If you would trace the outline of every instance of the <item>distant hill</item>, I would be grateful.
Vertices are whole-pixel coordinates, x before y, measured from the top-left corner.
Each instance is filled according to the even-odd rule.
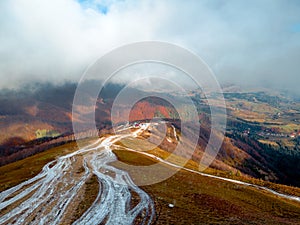
[[[279,96],[272,96],[263,92],[239,93],[239,88],[226,87],[225,97],[227,101],[228,123],[226,137],[216,159],[210,167],[224,172],[226,176],[244,175],[270,181],[299,186],[300,168],[300,152],[297,144],[293,147],[287,147],[294,143],[294,140],[286,138],[276,138],[270,142],[266,142],[259,134],[271,128],[277,132],[282,131],[288,134],[290,128],[298,127],[297,123],[292,121],[296,119],[298,103]],[[30,155],[47,149],[47,142],[55,143],[55,140],[64,141],[69,141],[73,138],[68,138],[72,133],[72,104],[77,84],[67,83],[59,86],[51,84],[35,84],[16,91],[4,90],[0,91],[0,127],[2,135],[0,137],[0,163],[5,164],[28,156],[27,148],[31,148]],[[131,94],[142,95],[143,91],[132,88],[129,91],[128,101],[118,106],[119,113],[115,122],[124,122],[124,116],[129,112],[129,121],[147,120],[154,117],[172,119],[180,131],[180,124],[175,122],[178,118],[178,113],[171,104],[161,98],[153,97],[144,98],[135,104],[133,108],[128,107]],[[111,108],[114,100],[124,85],[110,83],[102,89],[97,102],[95,118],[99,130],[109,130],[111,126]],[[196,151],[193,155],[193,160],[198,161],[200,160],[210,135],[210,111],[206,101],[200,91],[196,91],[189,94],[197,108],[202,126]],[[74,115],[74,121],[85,124],[87,116],[93,113],[93,108],[87,105],[79,105],[77,109],[81,115]],[[94,89],[98,90],[101,83],[97,81],[88,81],[84,84],[89,86],[86,93],[81,93],[86,103],[90,101],[91,95],[88,91]],[[160,144],[162,149],[170,152],[170,144],[166,141]],[[169,97],[182,101],[179,96],[168,94]],[[263,143],[273,143],[272,147]],[[44,142],[43,147],[37,147]],[[216,105],[219,99],[215,98]]]

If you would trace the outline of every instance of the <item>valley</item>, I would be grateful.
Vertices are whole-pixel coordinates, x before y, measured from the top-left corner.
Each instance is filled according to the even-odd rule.
[[[176,109],[169,103],[159,98],[151,97],[140,100],[130,110],[126,104],[118,105],[119,112],[115,126],[110,122],[111,108],[115,97],[123,86],[110,84],[99,96],[95,115],[97,132],[83,129],[77,136],[81,144],[77,146],[72,129],[72,121],[84,125],[91,112],[90,108],[84,105],[78,107],[71,117],[71,108],[74,86],[69,85],[34,91],[36,98],[29,94],[20,98],[18,93],[10,93],[11,104],[7,102],[7,94],[2,94],[0,101],[6,106],[1,110],[0,124],[1,130],[7,130],[0,141],[0,198],[0,224],[38,224],[42,219],[43,223],[64,224],[114,224],[121,220],[125,224],[206,224],[210,223],[223,224],[297,224],[300,220],[299,201],[300,195],[299,170],[299,121],[297,120],[300,110],[298,101],[286,96],[271,94],[265,92],[225,93],[227,117],[227,126],[224,139],[217,155],[208,168],[201,169],[201,161],[212,130],[210,126],[210,108],[205,98],[211,98],[215,108],[219,107],[219,96],[214,93],[204,96],[199,89],[188,94],[196,106],[201,124],[199,136],[195,149],[191,148],[192,140],[182,136],[184,124],[187,134],[193,134],[195,128],[189,122],[182,124],[178,112],[188,111],[189,107],[182,97],[173,93],[167,95],[180,103]],[[132,89],[132,93],[142,94],[142,90]],[[129,111],[129,121],[124,123],[124,117]],[[175,151],[179,143],[185,147]],[[56,99],[49,98],[55,93]],[[188,114],[183,119],[190,120]],[[90,94],[86,94],[87,103]]]
[[[59,147],[62,148],[73,149],[53,161],[52,157],[46,153],[52,151],[51,149],[34,156],[35,160],[27,158],[0,168],[2,176],[7,176],[6,181],[1,183],[0,205],[1,209],[0,223],[25,223],[38,224],[38,218],[49,221],[53,224],[83,224],[110,223],[115,224],[114,220],[128,224],[187,224],[205,224],[210,223],[229,224],[260,224],[264,223],[283,224],[297,224],[300,219],[300,197],[289,194],[282,194],[264,187],[220,177],[197,171],[197,164],[190,160],[183,169],[175,163],[183,159],[179,156],[174,158],[175,161],[165,159],[168,152],[158,148],[152,149],[153,145],[146,139],[150,126],[153,134],[159,124],[146,124],[140,128],[129,127],[122,130],[131,132],[128,134],[106,135],[99,139],[86,139],[86,148],[78,149],[71,146]],[[22,165],[30,168],[33,164],[46,157],[48,156],[41,172],[27,170],[32,174],[22,183],[13,183],[9,186],[3,187],[13,178],[11,173],[17,174],[21,181],[26,175],[22,169]],[[134,183],[147,182],[173,170],[177,171],[175,175],[161,182],[145,186],[138,187]],[[149,166],[157,163],[162,162],[155,168],[159,171],[149,171]],[[131,166],[144,166],[145,170],[137,169]],[[176,143],[175,134],[168,139]],[[114,213],[118,213],[122,217],[116,217]],[[141,141],[148,144],[140,145]],[[60,148],[54,151],[62,152]],[[61,182],[69,184],[63,186]]]

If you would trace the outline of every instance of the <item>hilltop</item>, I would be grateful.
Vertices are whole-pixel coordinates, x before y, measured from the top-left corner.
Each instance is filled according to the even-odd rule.
[[[210,177],[197,172],[197,163],[191,160],[187,163],[186,167],[178,170],[176,166],[183,158],[179,156],[170,161],[166,159],[170,153],[158,147],[151,149],[152,143],[146,139],[150,135],[149,128],[154,133],[158,134],[159,127],[155,124],[151,124],[136,136],[125,136],[121,139],[108,145],[119,159],[109,164],[114,167],[128,172],[134,182],[146,182],[150,179],[159,179],[162,174],[176,173],[172,176],[160,182],[140,187],[151,196],[155,207],[155,213],[151,224],[205,224],[209,223],[228,224],[297,224],[300,220],[300,206],[299,202],[282,197],[263,189],[238,183],[213,176]],[[59,156],[76,153],[78,150],[75,144],[72,143],[54,148],[0,168],[1,191],[13,186],[38,174],[42,167]],[[86,210],[90,208],[97,197],[100,187],[101,180],[97,180],[94,176],[90,176],[79,190],[81,194],[68,203],[68,207],[63,215],[62,220],[66,225],[80,218]],[[87,170],[91,165],[84,169],[79,166],[82,156],[95,153],[78,153],[77,163],[73,165],[76,173],[75,180],[84,175]],[[131,209],[141,203],[142,199],[133,192],[129,206]],[[146,214],[142,213],[135,219],[134,224],[139,224],[144,219]],[[157,171],[148,171],[150,165],[154,165],[159,161],[163,162],[156,167]],[[51,162],[49,168],[54,170],[61,160]],[[101,141],[113,140],[114,136],[104,135]],[[176,137],[169,135],[166,139],[172,143],[177,141]],[[86,139],[86,146],[98,142],[93,139]],[[69,187],[67,185],[64,189],[60,189],[60,195],[64,196]],[[287,192],[300,192],[299,188],[293,190],[285,187]],[[7,206],[3,212],[9,212],[15,205]],[[133,166],[143,166],[145,170],[136,170]],[[103,171],[105,175],[114,177],[113,173]],[[42,214],[45,208],[40,208],[39,216],[47,216]],[[100,155],[105,149],[99,148],[96,153]],[[131,132],[141,131],[138,128],[132,127]],[[283,186],[279,185],[273,186],[281,191]],[[55,190],[57,181],[53,181],[53,190]],[[25,190],[29,186],[24,186],[21,191]],[[173,124],[166,125],[171,129]],[[34,217],[28,217],[27,220],[34,219]],[[64,165],[65,171],[68,165]],[[208,173],[213,172],[208,169]],[[19,191],[15,194],[23,193]],[[179,133],[175,135],[180,137]]]
[[[259,91],[253,92],[241,92],[240,90],[227,88],[224,94],[228,118],[226,134],[223,144],[211,168],[226,177],[237,177],[256,178],[266,181],[280,183],[299,187],[299,161],[300,157],[298,132],[300,131],[299,122],[300,109],[298,101],[288,96]],[[0,161],[2,165],[12,162],[61,144],[74,140],[72,133],[72,103],[76,85],[68,83],[60,86],[42,84],[22,90],[1,92],[0,101],[2,105],[0,113],[1,129],[5,131],[0,139],[0,148],[1,154]],[[174,122],[174,126],[180,131],[180,123],[176,109],[168,102],[159,98],[149,97],[138,101],[131,110],[125,104],[119,106],[119,115],[117,122],[124,122],[124,115],[130,111],[129,121],[149,120],[154,117],[168,119]],[[208,141],[210,133],[210,111],[207,98],[212,99],[216,107],[218,107],[219,96],[213,93],[206,96],[199,89],[188,93],[198,111],[201,130],[197,147],[191,159],[198,163]],[[112,127],[110,115],[113,102],[118,93],[124,86],[116,84],[108,84],[100,93],[96,109],[96,123],[100,133],[110,133]],[[76,109],[82,113],[80,118],[75,113],[73,119],[79,123],[84,124],[92,109],[83,105]],[[182,106],[181,110],[186,110],[186,105],[182,98],[175,93],[165,93],[170,97],[180,102]],[[170,144],[166,141],[159,146],[166,151],[171,151]],[[132,94],[143,94],[143,90],[131,89]],[[98,88],[99,82],[90,82],[93,88]],[[83,95],[88,101],[91,95],[87,92]],[[83,130],[83,137],[89,136],[89,132]]]

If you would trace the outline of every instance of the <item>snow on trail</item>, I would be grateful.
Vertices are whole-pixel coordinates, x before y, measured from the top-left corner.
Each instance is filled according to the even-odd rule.
[[[96,176],[99,184],[99,190],[98,195],[93,203],[87,211],[76,221],[72,224],[84,225],[89,224],[94,225],[103,222],[106,224],[132,224],[138,216],[140,220],[140,224],[150,224],[154,217],[154,204],[151,198],[141,189],[133,183],[128,173],[109,165],[109,163],[117,160],[110,147],[114,142],[131,135],[115,135],[107,138],[103,138],[91,145],[46,164],[40,174],[31,179],[0,193],[0,224],[62,224],[66,219],[66,213],[72,209],[72,201],[77,198],[84,184],[94,175]],[[134,207],[130,205],[132,198],[132,193],[139,195],[139,201]],[[134,137],[142,129],[133,133]],[[9,210],[5,209],[10,206]]]
[[[246,186],[253,187],[260,190],[263,190],[272,194],[278,197],[284,198],[285,199],[292,200],[300,202],[300,197],[291,195],[283,194],[275,191],[271,189],[265,187],[236,180],[228,178],[221,177],[208,174],[190,169],[180,166],[165,160],[152,154],[147,153],[124,147],[123,148],[129,151],[138,153],[144,155],[145,155],[158,161],[173,167],[201,175],[202,176],[208,177],[221,180]],[[173,134],[177,141],[177,135],[175,127],[172,124],[174,134]]]
[[[133,149],[122,147],[125,149],[129,151],[138,153],[150,157],[167,165],[180,169],[194,173],[196,173],[202,176],[213,178],[225,181],[242,185],[247,186],[253,187],[257,189],[263,190],[267,192],[271,193],[279,197],[300,202],[300,197],[296,196],[289,195],[280,193],[268,188],[261,186],[244,182],[228,178],[221,177],[204,173],[190,169],[176,165],[177,164],[172,163],[161,158],[148,153],[142,152]]]
[[[99,184],[99,189],[97,197],[90,207],[73,224],[79,225],[109,224],[113,225],[118,224],[132,224],[139,217],[139,224],[149,224],[153,221],[155,212],[153,202],[149,195],[133,183],[128,173],[109,165],[112,162],[117,160],[111,148],[115,142],[127,137],[137,137],[140,132],[149,128],[150,124],[144,124],[141,128],[130,134],[121,134],[99,139],[98,141],[77,151],[61,157],[53,161],[46,164],[38,175],[18,185],[0,193],[0,224],[63,224],[70,223],[67,217],[73,207],[74,201],[80,197],[82,189],[85,183],[90,180],[93,175],[96,176]],[[300,202],[300,197],[293,196],[282,194],[268,188],[239,181],[207,174],[179,166],[148,153],[139,151],[133,149],[125,148],[127,150],[139,153],[171,166],[204,176],[255,188],[263,190],[273,194],[279,197]],[[139,197],[139,201],[134,206],[132,203],[132,193]],[[176,129],[173,125],[174,138],[177,139]]]

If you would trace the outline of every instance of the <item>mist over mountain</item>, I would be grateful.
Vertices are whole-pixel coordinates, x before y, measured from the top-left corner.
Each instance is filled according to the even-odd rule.
[[[48,81],[61,84],[67,81],[77,82],[86,68],[98,58],[117,47],[132,42],[147,40],[159,40],[174,43],[191,50],[200,56],[213,69],[219,82],[233,82],[243,86],[254,86],[298,92],[300,47],[299,39],[300,31],[299,27],[300,4],[296,1],[251,1],[244,3],[237,1],[173,1],[156,2],[148,1],[137,2],[133,1],[83,1],[69,0],[42,2],[34,0],[29,4],[25,1],[1,1],[0,6],[1,21],[0,26],[1,39],[0,66],[1,88],[10,87],[17,87],[23,84],[37,81],[42,82]]]
[[[77,87],[76,83],[66,83],[58,86],[52,83],[36,83],[13,90],[0,90],[0,101],[1,107],[0,112],[1,130],[5,130],[0,140],[0,149],[13,159],[13,153],[17,152],[22,159],[22,151],[40,138],[51,138],[73,134],[72,123],[81,123],[83,132],[88,127],[90,115],[94,113],[97,128],[103,132],[112,128],[112,107],[116,99],[123,89],[127,88],[125,99],[116,105],[118,112],[114,122],[123,123],[127,121],[137,121],[150,120],[155,117],[179,120],[178,111],[183,111],[187,118],[180,118],[189,121],[188,111],[190,104],[178,93],[172,93],[167,90],[163,93],[159,92],[164,98],[153,97],[156,92],[148,92],[135,87],[127,87],[123,84],[109,82],[103,88],[100,80],[87,80],[81,84],[85,91],[80,93],[82,105],[76,105],[74,110],[73,100]],[[261,124],[243,119],[240,114],[236,114],[236,107],[240,107],[242,112],[248,109],[248,104],[255,104],[255,107],[264,108],[263,114],[272,115],[269,107],[275,107],[279,110],[289,110],[286,105],[292,109],[297,109],[297,101],[288,95],[266,92],[259,89],[241,92],[240,88],[235,85],[227,85],[223,87],[228,106],[228,115],[229,119],[226,132],[229,136],[225,139],[216,161],[212,164],[212,168],[231,171],[239,170],[252,176],[266,179],[290,184],[299,185],[293,177],[299,176],[290,170],[296,166],[290,164],[284,165],[280,164],[285,172],[278,170],[276,165],[287,160],[297,160],[298,149],[294,151],[295,156],[290,156],[289,150],[283,150],[285,160],[280,160],[274,164],[270,163],[279,152],[268,153],[262,145],[251,139],[245,139],[244,134],[249,129],[253,130],[254,134],[268,132],[267,122]],[[210,134],[210,109],[202,92],[198,89],[186,93],[196,108],[202,126],[197,149],[193,156],[193,160],[199,160],[203,150],[207,144]],[[94,108],[92,94],[97,90],[99,94]],[[179,103],[176,107],[165,100],[169,98]],[[161,147],[170,151],[168,142],[164,142]],[[133,105],[131,103],[135,96],[139,96],[140,100]],[[211,93],[211,98],[218,102],[218,97]],[[245,112],[246,119],[250,112]],[[274,128],[278,133],[280,128]],[[125,118],[128,112],[129,118]],[[275,122],[269,124],[278,125]],[[176,125],[179,129],[181,124]],[[239,132],[243,133],[241,138]],[[144,95],[149,97],[143,98]],[[283,135],[279,133],[275,135]]]
[[[107,0],[7,0],[0,3],[0,224],[240,224],[300,224],[300,19],[300,1],[294,0],[229,0],[164,0]]]

